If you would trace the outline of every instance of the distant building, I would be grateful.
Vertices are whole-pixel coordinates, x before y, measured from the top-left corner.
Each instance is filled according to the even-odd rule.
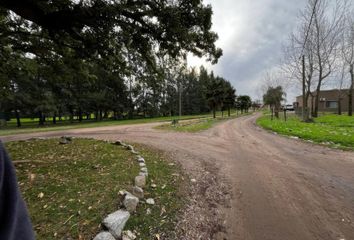
[[[346,112],[349,110],[348,105],[348,89],[344,89],[340,90],[336,89],[331,89],[333,90],[324,90],[320,91],[319,98],[319,112],[337,112],[338,110],[339,104],[340,104],[342,112]],[[316,92],[311,92],[313,93],[309,96],[308,103],[308,108],[310,109],[314,109],[315,104]],[[296,98],[296,102],[294,102],[294,107],[297,109],[302,109],[303,105],[302,95],[297,97]],[[353,105],[354,103],[354,95],[353,97]]]

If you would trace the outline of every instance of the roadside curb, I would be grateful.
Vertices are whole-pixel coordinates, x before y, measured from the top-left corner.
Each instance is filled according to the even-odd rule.
[[[124,190],[119,191],[118,195],[122,201],[122,206],[116,211],[107,215],[108,216],[103,219],[102,224],[103,230],[96,235],[92,240],[117,240],[121,239],[126,240],[133,240],[137,238],[134,233],[130,231],[124,231],[125,224],[129,219],[131,215],[135,213],[137,207],[141,199],[144,199],[144,192],[143,188],[145,188],[147,181],[148,173],[148,169],[146,165],[145,159],[141,156],[139,152],[135,150],[133,146],[125,143],[120,140],[114,141],[116,142],[106,141],[112,144],[122,147],[128,151],[135,155],[136,161],[140,168],[140,172],[137,176],[133,177],[134,181],[134,184],[131,188],[131,192]],[[152,199],[146,199],[146,203],[155,201]]]

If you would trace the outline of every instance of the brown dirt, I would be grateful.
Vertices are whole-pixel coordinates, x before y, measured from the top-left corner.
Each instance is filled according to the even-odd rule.
[[[190,202],[177,227],[182,239],[213,239],[272,240],[285,239],[289,240],[324,239],[354,239],[354,152],[345,152],[275,135],[261,129],[254,124],[257,114],[223,122],[208,131],[195,134],[159,131],[151,128],[159,124],[148,124],[106,127],[17,135],[1,137],[3,141],[26,139],[33,137],[55,137],[64,135],[96,138],[108,140],[120,139],[132,142],[142,143],[165,151],[181,164],[189,176],[196,179],[196,183],[190,183],[192,191],[188,197]]]

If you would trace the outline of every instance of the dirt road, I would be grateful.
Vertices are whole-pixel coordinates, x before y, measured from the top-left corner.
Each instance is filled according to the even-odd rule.
[[[197,183],[192,183],[194,204],[190,206],[179,226],[190,239],[212,239],[273,240],[342,239],[349,240],[354,239],[354,153],[331,149],[279,136],[265,131],[254,125],[257,114],[223,122],[208,131],[196,134],[167,132],[151,129],[157,124],[148,124],[84,129],[0,137],[4,141],[18,140],[33,137],[52,137],[66,135],[90,137],[111,140],[119,139],[146,144],[165,151],[182,165],[191,178],[196,178]]]

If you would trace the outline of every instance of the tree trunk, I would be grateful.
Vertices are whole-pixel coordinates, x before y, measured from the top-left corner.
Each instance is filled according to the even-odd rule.
[[[98,110],[96,110],[95,115],[95,121],[98,121]]]
[[[39,125],[42,126],[44,125],[43,116],[42,112],[40,110],[38,114],[39,118]]]
[[[275,109],[274,114],[274,115],[278,120],[279,118],[279,114],[278,110]]]
[[[305,95],[305,104],[303,104],[303,109],[304,107],[303,112],[304,110],[303,116],[303,120],[304,122],[308,122],[310,117],[309,118],[308,102],[309,97],[311,93],[309,88],[311,87],[308,87],[307,92]],[[312,102],[312,99],[311,100]]]
[[[274,107],[274,112],[276,113],[274,113],[276,118],[279,119],[280,104],[281,103],[276,103]]]
[[[83,118],[82,115],[82,111],[81,106],[78,111],[78,118],[80,123],[81,123]]]
[[[303,93],[302,98],[303,103],[302,110],[302,119],[305,123],[306,122],[308,121],[308,117],[307,110],[308,92],[306,95],[306,84],[305,61],[305,55],[302,55],[302,95]]]
[[[315,115],[315,103],[314,99],[315,99],[312,93],[311,95],[310,93],[311,97],[311,116],[314,117]]]
[[[353,97],[354,81],[354,66],[353,63],[350,67],[351,83],[349,90],[348,97],[349,98],[348,101],[348,116],[352,116],[353,114]]]
[[[19,114],[18,110],[15,110],[15,114],[17,123],[17,127],[21,127],[20,115]]]
[[[56,124],[56,114],[54,114],[53,117],[53,124]]]
[[[72,109],[70,109],[70,123],[72,123],[74,118],[74,114]]]
[[[228,107],[228,117],[232,116],[231,115],[230,109],[232,108]]]
[[[316,91],[315,102],[314,106],[314,110],[312,116],[316,118],[318,117],[319,102],[320,88],[317,88]]]
[[[273,122],[274,116],[274,107],[271,106],[271,119]]]
[[[215,120],[216,116],[216,109],[217,108],[213,107],[213,117]]]
[[[341,99],[340,95],[338,98],[338,115],[342,115]]]

